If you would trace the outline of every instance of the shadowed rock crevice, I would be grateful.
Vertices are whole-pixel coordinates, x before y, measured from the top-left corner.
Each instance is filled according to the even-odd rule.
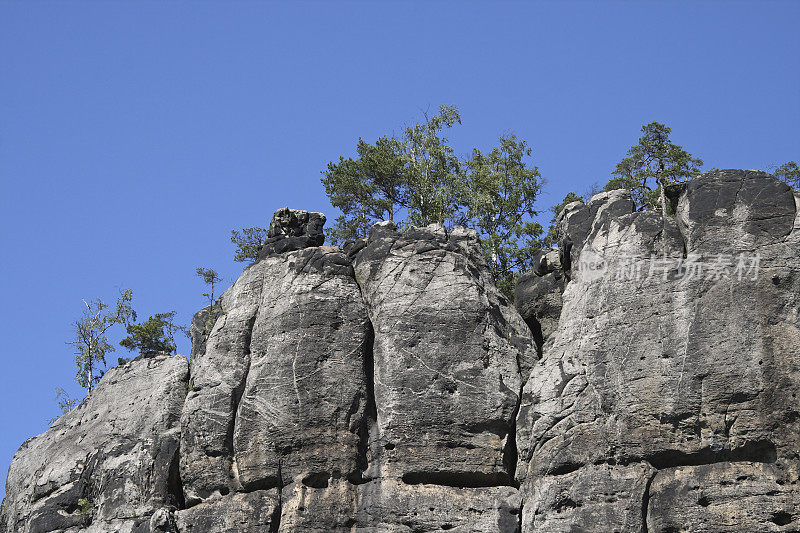
[[[412,485],[425,484],[461,488],[495,487],[508,486],[512,486],[512,479],[508,474],[504,473],[489,474],[470,472],[443,472],[408,472],[402,476],[402,480],[405,484]]]
[[[742,462],[775,463],[777,459],[777,451],[774,443],[768,440],[752,442],[731,450],[717,450],[706,448],[693,453],[689,453],[673,450],[663,450],[646,458],[656,469],[663,469],[684,466],[695,466],[726,462]]]
[[[167,503],[172,505],[179,509],[184,509],[186,505],[182,481],[180,475],[180,450],[178,446],[172,459],[169,466],[169,472],[167,484]]]
[[[281,464],[279,460],[278,465],[278,473],[277,477],[278,481],[277,499],[277,503],[270,519],[270,533],[277,533],[280,529],[280,525],[283,512],[283,488],[282,479]]]
[[[539,321],[535,316],[532,315],[525,318],[525,322],[528,326],[536,346],[537,353],[537,357],[541,358],[543,353],[544,339],[541,323]]]
[[[349,477],[349,481],[354,484],[364,483],[370,479],[366,474],[369,470],[370,448],[370,439],[377,425],[377,408],[375,400],[374,349],[374,330],[370,321],[365,340],[363,365],[366,389],[366,406],[364,411],[362,423],[359,429],[358,456],[358,465],[359,471],[354,473]]]
[[[654,472],[653,474],[649,476],[645,485],[642,498],[642,512],[641,516],[642,520],[641,525],[641,533],[648,533],[648,519],[647,521],[650,495],[650,488],[654,479],[658,472]]]
[[[277,533],[280,531],[280,527],[282,512],[282,506],[280,496],[277,504],[274,511],[271,516],[269,533]]]
[[[557,330],[563,304],[563,296],[566,280],[565,274],[560,261],[560,249],[550,249],[539,252],[535,257],[533,270],[520,276],[515,286],[515,298],[514,305],[528,326],[536,346],[538,360],[542,357],[545,343]]]
[[[516,488],[520,486],[515,476],[519,456],[516,439],[516,424],[512,424],[507,437],[506,445],[503,451],[503,460],[506,470],[509,474],[510,479],[508,484]],[[522,393],[523,387],[521,386],[519,390],[517,403],[513,413],[513,419],[516,420],[518,415],[522,399]]]

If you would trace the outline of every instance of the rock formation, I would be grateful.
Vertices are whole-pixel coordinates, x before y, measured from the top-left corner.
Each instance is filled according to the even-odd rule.
[[[800,332],[797,313],[800,302],[800,237],[796,198],[786,185],[760,172],[717,171],[692,180],[679,197],[676,216],[665,221],[654,211],[634,212],[630,198],[622,191],[601,193],[585,204],[568,204],[559,219],[561,262],[567,282],[557,331],[545,343],[544,354],[525,386],[516,429],[520,458],[517,476],[523,495],[522,531],[561,531],[573,524],[603,523],[606,531],[780,531],[800,528],[798,509],[798,452],[800,448]]]
[[[124,365],[110,369],[93,392],[76,408],[56,421],[46,432],[25,442],[16,454],[9,472],[1,522],[7,532],[86,531],[149,531],[150,518],[160,509],[184,507],[178,467],[181,412],[188,384],[188,366],[186,358],[163,356],[140,357]]]
[[[557,532],[800,531],[800,234],[799,199],[784,183],[755,171],[714,171],[670,191],[675,216],[663,221],[659,212],[636,211],[626,191],[612,191],[566,206],[558,218],[559,247],[541,253],[532,272],[520,276],[513,307],[495,287],[473,231],[435,226],[397,231],[390,222],[375,225],[368,237],[339,248],[322,246],[323,214],[284,209],[277,212],[259,257],[220,298],[221,312],[207,333],[208,310],[194,318],[191,365],[183,357],[142,357],[110,371],[83,403],[19,449],[9,471],[0,532],[238,532],[287,531],[428,532]]]

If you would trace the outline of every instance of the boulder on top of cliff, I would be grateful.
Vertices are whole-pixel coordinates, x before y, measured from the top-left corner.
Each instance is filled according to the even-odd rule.
[[[674,469],[703,464],[756,463],[773,465],[760,481],[739,491],[752,499],[750,506],[785,513],[787,497],[772,497],[759,489],[773,479],[796,493],[799,482],[800,428],[800,326],[797,319],[800,302],[800,235],[795,196],[787,185],[762,172],[725,170],[707,173],[689,182],[680,194],[676,217],[664,220],[658,211],[616,213],[604,218],[603,209],[591,209],[596,199],[563,212],[560,224],[571,279],[564,290],[560,325],[525,387],[517,423],[519,458],[517,476],[526,495],[525,516],[557,515],[558,498],[545,503],[547,480],[568,474],[591,479],[580,483],[603,490],[596,465],[646,464],[658,469],[648,481],[654,489],[649,501],[666,510],[668,493],[689,491],[700,473],[676,475]],[[692,530],[691,506],[668,519],[661,511],[649,511],[650,529]],[[621,499],[605,512],[623,516],[631,506]],[[627,495],[643,483],[639,475],[629,482]],[[723,508],[706,511],[709,524]],[[791,525],[796,529],[800,517],[791,514]]]
[[[322,246],[325,240],[323,228],[326,221],[326,216],[322,213],[291,209],[286,207],[278,210],[273,215],[267,234],[267,238],[258,255],[259,259],[273,255],[315,246]]]
[[[98,531],[129,531],[149,525],[150,514],[163,507],[176,508],[184,505],[178,474],[179,419],[188,384],[188,362],[183,356],[158,355],[153,357],[140,357],[122,366],[109,369],[96,387],[78,407],[61,417],[43,434],[28,440],[16,453],[10,467],[3,513],[9,531],[29,533],[66,530],[70,528],[88,528]]]
[[[387,224],[375,226],[364,246],[354,253],[355,272],[374,327],[375,402],[377,407],[377,425],[371,448],[373,459],[370,471],[372,476],[397,477],[409,483],[438,483],[459,486],[510,484],[515,458],[513,421],[521,385],[520,366],[526,375],[537,355],[527,326],[514,308],[501,296],[492,279],[474,231],[458,228],[448,232],[440,225],[408,229],[402,234]]]

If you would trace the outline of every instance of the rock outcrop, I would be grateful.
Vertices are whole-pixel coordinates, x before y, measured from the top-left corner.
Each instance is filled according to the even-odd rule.
[[[601,193],[586,204],[567,205],[560,218],[560,251],[566,284],[558,329],[524,390],[517,426],[520,460],[517,475],[523,494],[544,494],[543,498],[524,496],[523,531],[562,531],[568,523],[586,524],[601,518],[607,530],[636,531],[685,531],[780,530],[763,516],[776,516],[796,530],[800,525],[797,509],[800,438],[800,332],[797,313],[800,302],[800,236],[795,197],[789,187],[760,172],[717,171],[692,180],[678,200],[676,217],[665,220],[655,211],[633,212],[633,204],[623,192]],[[598,494],[615,496],[597,499]]]
[[[283,208],[275,212],[270,224],[265,243],[261,248],[258,255],[259,259],[275,254],[298,250],[312,246],[320,246],[324,244],[324,234],[323,227],[327,218],[321,213]]]
[[[182,357],[139,358],[109,372],[82,405],[20,448],[10,469],[0,531],[260,532],[265,531],[458,532],[646,532],[799,531],[800,523],[800,200],[788,186],[761,172],[715,170],[669,191],[675,217],[635,209],[626,191],[612,191],[566,206],[558,218],[559,245],[540,254],[533,270],[519,278],[514,308],[494,286],[474,232],[433,226],[397,231],[391,223],[376,224],[368,237],[339,248],[322,246],[322,214],[278,210],[259,257],[221,297],[214,321],[204,309],[194,319],[191,365]]]
[[[9,472],[3,510],[3,518],[7,532],[90,531],[149,531],[149,519],[156,511],[163,508],[173,510],[185,506],[178,470],[180,426],[180,416],[188,384],[188,363],[184,357],[157,356],[140,357],[122,366],[110,369],[97,386],[79,406],[59,419],[43,434],[25,442],[14,457]]]
[[[458,228],[448,235],[440,225],[414,229],[402,234],[389,227],[378,226],[354,257],[355,271],[374,329],[374,394],[378,417],[373,438],[372,477],[399,477],[410,483],[437,483],[457,486],[508,485],[513,477],[515,464],[514,420],[522,385],[522,375],[527,375],[536,355],[526,324],[505,302],[489,276],[475,233]]]

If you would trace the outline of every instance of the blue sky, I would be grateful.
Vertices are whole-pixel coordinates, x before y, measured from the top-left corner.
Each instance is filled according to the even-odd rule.
[[[173,309],[184,322],[203,305],[204,286],[193,274],[197,266],[215,267],[230,283],[243,267],[232,261],[231,228],[267,224],[272,212],[283,205],[334,214],[318,179],[327,162],[352,153],[359,135],[368,140],[393,132],[443,103],[459,105],[464,123],[449,135],[459,153],[492,146],[500,134],[515,133],[533,146],[535,163],[549,182],[538,206],[544,210],[572,190],[583,192],[594,182],[604,183],[618,160],[637,139],[641,125],[656,119],[673,127],[673,140],[706,161],[705,167],[761,169],[800,157],[800,2],[393,2],[350,3],[160,2],[0,2],[0,292],[5,302],[0,311],[2,373],[0,377],[0,484],[15,450],[27,438],[43,431],[57,411],[53,389],[59,385],[78,395],[70,340],[85,297],[113,300],[119,287],[131,287],[140,317]],[[128,354],[121,347],[110,359]]]

